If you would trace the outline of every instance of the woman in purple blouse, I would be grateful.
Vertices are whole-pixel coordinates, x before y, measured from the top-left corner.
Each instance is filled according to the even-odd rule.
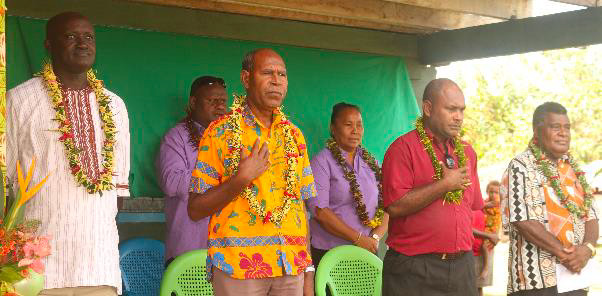
[[[330,130],[332,138],[327,142],[327,147],[314,156],[311,162],[311,166],[317,189],[317,198],[310,199],[308,203],[312,216],[310,221],[312,254],[313,262],[317,265],[323,256],[329,249],[342,245],[354,244],[373,253],[377,252],[379,241],[387,230],[388,222],[388,216],[382,209],[382,198],[380,182],[380,167],[376,160],[361,146],[364,129],[360,110],[358,106],[345,103],[338,103],[333,108],[331,117]]]

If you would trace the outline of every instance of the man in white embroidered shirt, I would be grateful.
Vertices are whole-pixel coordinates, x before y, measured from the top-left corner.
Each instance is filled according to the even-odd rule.
[[[105,89],[90,70],[95,60],[96,49],[94,28],[86,17],[75,12],[66,12],[53,17],[47,22],[45,46],[52,61],[44,67],[41,77],[32,78],[9,91],[7,95],[7,166],[9,180],[16,180],[15,168],[17,160],[22,164],[29,163],[34,157],[38,164],[32,181],[37,182],[50,173],[48,181],[36,198],[29,201],[25,214],[27,218],[41,221],[40,233],[52,236],[52,254],[46,258],[45,289],[38,295],[84,295],[113,296],[121,292],[121,281],[118,246],[119,240],[115,219],[117,212],[117,196],[129,196],[128,184],[129,164],[129,127],[127,111],[122,99]]]

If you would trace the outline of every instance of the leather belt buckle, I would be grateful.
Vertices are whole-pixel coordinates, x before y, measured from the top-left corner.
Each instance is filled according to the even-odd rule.
[[[440,259],[445,261],[448,260],[453,260],[457,259],[466,252],[459,251],[461,252],[451,253],[441,253],[440,255]]]

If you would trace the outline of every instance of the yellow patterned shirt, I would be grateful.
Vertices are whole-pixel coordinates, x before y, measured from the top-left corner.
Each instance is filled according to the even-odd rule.
[[[241,197],[237,197],[222,209],[211,216],[209,227],[207,270],[210,278],[212,266],[237,279],[262,278],[301,274],[307,266],[311,264],[311,258],[307,251],[307,237],[308,233],[304,200],[316,196],[314,181],[307,153],[305,140],[300,130],[295,125],[292,129],[299,155],[296,174],[298,187],[295,193],[300,198],[294,200],[290,209],[280,225],[276,225],[269,221],[265,222],[250,209],[248,201]],[[274,113],[273,123],[270,128],[264,127],[253,115],[248,106],[244,105],[241,125],[242,135],[242,146],[249,151],[258,137],[261,144],[268,142],[270,154],[270,168],[251,183],[252,191],[256,193],[257,199],[265,210],[269,211],[282,204],[286,185],[285,174],[288,168],[285,157],[284,145],[283,118],[278,112]],[[215,121],[207,128],[200,143],[197,163],[192,175],[190,192],[201,193],[226,181],[230,176],[226,168],[232,157],[227,139],[232,138],[232,130],[228,121],[230,114]]]

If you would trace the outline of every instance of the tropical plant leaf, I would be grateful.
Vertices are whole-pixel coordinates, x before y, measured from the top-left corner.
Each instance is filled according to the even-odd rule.
[[[13,264],[9,265],[3,266],[0,269],[0,281],[2,281],[7,282],[11,284],[19,281],[23,279],[23,278],[20,273],[20,269],[15,265],[17,264]]]

